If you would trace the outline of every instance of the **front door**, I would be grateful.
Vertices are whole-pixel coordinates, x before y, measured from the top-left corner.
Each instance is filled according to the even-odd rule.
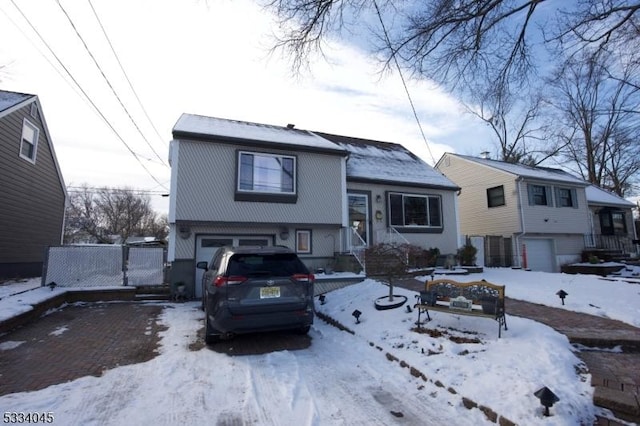
[[[351,247],[367,246],[370,240],[369,229],[369,197],[365,194],[360,194],[350,193],[348,195],[349,217],[349,225],[358,235],[360,239],[351,234]]]

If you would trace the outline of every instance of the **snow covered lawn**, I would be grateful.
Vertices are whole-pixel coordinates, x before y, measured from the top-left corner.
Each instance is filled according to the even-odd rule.
[[[249,424],[264,425],[342,425],[401,424],[466,425],[491,424],[481,410],[464,408],[463,397],[483,406],[520,425],[566,425],[591,424],[595,412],[589,378],[564,335],[534,321],[507,315],[508,329],[498,340],[496,321],[434,312],[432,322],[424,325],[433,335],[415,331],[416,313],[402,308],[384,311],[374,310],[373,299],[387,294],[387,287],[376,281],[370,280],[328,293],[325,304],[316,303],[317,310],[356,332],[352,335],[317,319],[310,333],[311,346],[304,350],[274,352],[262,355],[231,356],[195,344],[204,319],[196,301],[165,308],[160,321],[169,328],[162,335],[160,355],[148,362],[107,370],[102,377],[87,377],[34,392],[10,394],[0,397],[2,411],[54,412],[56,424],[75,425]],[[483,279],[507,286],[506,296],[562,308],[555,293],[561,288],[570,293],[563,308],[616,318],[636,326],[640,324],[640,284],[604,281],[593,276],[579,276],[496,269],[487,269],[484,273],[455,278],[461,281]],[[553,417],[543,418],[541,407],[533,393],[545,385],[561,398],[551,410]],[[415,293],[396,287],[397,294],[406,294],[411,304]],[[351,314],[356,308],[362,312],[359,325]]]

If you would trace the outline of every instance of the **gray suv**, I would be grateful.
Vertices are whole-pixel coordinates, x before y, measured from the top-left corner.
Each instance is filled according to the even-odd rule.
[[[202,306],[205,313],[205,340],[207,344],[213,344],[223,338],[229,338],[236,334],[264,331],[291,329],[304,333],[308,333],[314,317],[313,290],[314,277],[294,252],[284,247],[220,247],[210,262],[198,262],[196,267],[205,270],[202,281]]]

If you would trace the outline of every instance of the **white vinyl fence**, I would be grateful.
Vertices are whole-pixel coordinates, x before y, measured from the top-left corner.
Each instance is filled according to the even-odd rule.
[[[150,286],[163,284],[165,256],[164,248],[158,247],[130,247],[119,245],[91,245],[89,246],[73,246],[49,247],[45,256],[42,285],[48,285],[53,282],[58,286],[65,287],[100,287],[129,285],[134,286]]]

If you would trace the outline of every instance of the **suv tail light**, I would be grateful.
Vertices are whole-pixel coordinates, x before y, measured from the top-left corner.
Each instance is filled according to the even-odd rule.
[[[314,275],[312,274],[293,274],[292,279],[299,282],[308,283],[313,283],[315,279]]]
[[[247,280],[247,278],[242,276],[231,276],[227,277],[218,275],[215,279],[213,284],[217,287],[221,287],[225,285],[231,285],[240,284]]]

